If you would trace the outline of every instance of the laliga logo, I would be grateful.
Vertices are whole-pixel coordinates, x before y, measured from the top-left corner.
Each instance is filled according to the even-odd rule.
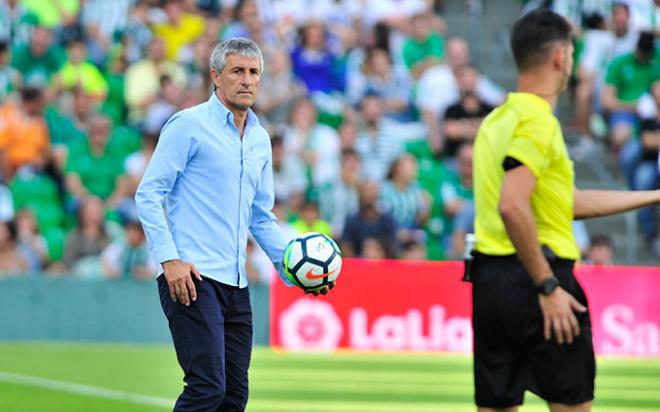
[[[337,348],[343,332],[342,323],[331,304],[326,302],[304,298],[296,301],[283,312],[279,320],[280,335],[284,348],[299,350],[309,349],[314,350],[332,350]]]

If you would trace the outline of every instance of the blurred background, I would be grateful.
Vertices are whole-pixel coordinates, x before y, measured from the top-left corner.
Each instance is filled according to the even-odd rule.
[[[568,18],[575,28],[576,62],[570,87],[557,108],[575,170],[577,187],[642,190],[659,188],[658,155],[660,144],[660,1],[656,0],[306,0],[0,0],[0,340],[0,410],[162,410],[180,389],[178,371],[153,280],[157,271],[136,216],[133,196],[165,122],[174,112],[207,100],[210,94],[209,53],[220,40],[239,36],[254,39],[264,51],[265,66],[255,110],[272,139],[277,214],[287,236],[310,231],[322,232],[338,240],[345,257],[378,263],[383,259],[398,259],[411,272],[435,261],[461,260],[464,235],[472,231],[472,143],[481,120],[515,88],[516,74],[508,44],[509,27],[521,14],[538,7],[550,7]],[[304,359],[265,350],[255,352],[256,384],[253,411],[307,411],[470,410],[469,358],[412,358],[411,365],[396,357],[358,359],[321,356],[314,358],[319,379],[342,382],[385,364],[384,385],[406,378],[410,386],[381,387],[356,397],[364,404],[304,403],[360,386],[316,388],[303,400],[277,386],[278,364],[292,365],[291,380],[299,379]],[[656,208],[573,224],[585,263],[596,265],[656,266],[660,258]],[[248,266],[255,317],[255,342],[268,347],[273,268],[257,244],[250,243]],[[638,396],[637,407],[660,411],[660,380],[643,380],[652,388]],[[421,383],[442,375],[455,384],[446,391]],[[34,341],[123,342],[119,344],[47,344]],[[631,395],[610,405],[629,411]],[[91,382],[97,397],[84,398],[84,383]],[[334,370],[330,361],[348,365],[348,376]],[[394,393],[403,404],[392,407],[386,400]],[[644,284],[633,284],[631,290],[647,295]],[[164,346],[129,346],[125,343],[160,343]],[[633,373],[652,377],[651,369]],[[448,406],[439,408],[437,396]]]

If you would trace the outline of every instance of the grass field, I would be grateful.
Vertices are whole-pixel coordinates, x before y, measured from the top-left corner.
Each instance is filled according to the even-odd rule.
[[[452,412],[473,411],[470,358],[465,356],[388,354],[283,354],[264,349],[256,349],[250,374],[251,393],[248,412]],[[0,412],[114,411],[167,411],[181,389],[180,372],[172,349],[168,346],[36,343],[0,343]],[[599,359],[595,411],[611,412],[660,411],[660,359]],[[538,398],[528,394],[522,412],[529,412],[546,410]]]

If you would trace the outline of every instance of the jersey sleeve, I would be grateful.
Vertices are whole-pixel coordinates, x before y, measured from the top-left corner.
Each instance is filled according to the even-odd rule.
[[[551,158],[551,140],[555,134],[555,130],[558,125],[550,119],[540,118],[531,118],[521,123],[514,135],[509,148],[505,156],[512,157],[528,167],[537,178],[546,170]]]

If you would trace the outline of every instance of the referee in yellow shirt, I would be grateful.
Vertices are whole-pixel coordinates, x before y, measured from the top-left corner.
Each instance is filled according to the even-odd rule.
[[[574,186],[573,166],[568,156],[560,125],[553,113],[558,97],[567,85],[573,65],[573,49],[569,22],[549,10],[539,10],[526,15],[515,24],[511,36],[511,45],[519,74],[518,91],[509,95],[507,101],[488,116],[482,124],[475,142],[473,163],[474,173],[476,248],[473,295],[474,357],[475,398],[480,411],[516,411],[522,403],[525,390],[531,390],[548,402],[551,411],[590,411],[594,391],[595,364],[588,305],[583,291],[573,274],[573,264],[580,254],[572,232],[572,219],[613,214],[660,202],[660,191],[626,192],[577,190]]]

